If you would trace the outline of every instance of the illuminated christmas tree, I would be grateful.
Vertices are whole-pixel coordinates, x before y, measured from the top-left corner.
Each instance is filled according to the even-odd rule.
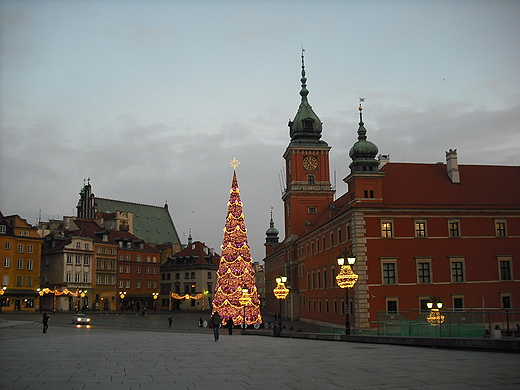
[[[255,283],[253,263],[248,242],[244,215],[242,209],[243,204],[240,198],[240,192],[236,175],[236,168],[239,163],[235,157],[231,164],[234,168],[234,172],[228,205],[228,210],[221,249],[222,253],[217,274],[217,281],[213,303],[213,312],[218,311],[224,323],[231,319],[235,325],[241,325],[245,322],[250,325],[262,322],[257,288]]]

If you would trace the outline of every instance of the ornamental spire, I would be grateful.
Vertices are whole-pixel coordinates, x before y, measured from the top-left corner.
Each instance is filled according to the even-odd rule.
[[[304,59],[305,55],[304,54],[305,50],[302,45],[302,52],[301,56],[302,62],[302,67],[301,76],[302,74],[301,81],[301,87],[300,95],[302,96],[302,100],[306,100],[309,92],[306,87],[306,83],[307,79],[305,76],[305,66]]]

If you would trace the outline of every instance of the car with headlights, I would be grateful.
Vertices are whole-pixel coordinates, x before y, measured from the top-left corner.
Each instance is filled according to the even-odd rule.
[[[86,325],[90,324],[90,318],[85,315],[86,314],[79,313],[74,316],[72,320],[72,324],[81,325]]]

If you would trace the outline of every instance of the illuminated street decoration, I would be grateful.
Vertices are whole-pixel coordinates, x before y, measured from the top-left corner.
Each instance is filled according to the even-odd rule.
[[[247,232],[236,174],[234,170],[234,172],[228,205],[228,212],[224,229],[224,235],[221,248],[222,252],[219,265],[212,312],[218,311],[224,323],[231,319],[234,325],[239,325],[245,322],[249,325],[263,322],[260,311],[260,302],[254,276],[253,260],[251,256],[247,236]],[[235,158],[231,164],[235,170],[239,162]],[[243,290],[247,289],[247,301]]]
[[[430,313],[426,319],[432,326],[436,326],[439,325],[445,321],[445,316],[440,313],[440,309],[442,309],[443,303],[440,299],[434,296],[427,304],[428,309],[430,309]]]
[[[289,293],[289,289],[286,288],[285,283],[287,279],[285,276],[283,277],[276,278],[277,285],[273,290],[273,292],[276,298],[280,300],[282,299],[286,299],[286,298]]]

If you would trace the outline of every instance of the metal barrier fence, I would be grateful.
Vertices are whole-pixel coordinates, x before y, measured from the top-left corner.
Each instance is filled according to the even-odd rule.
[[[412,309],[406,312],[397,312],[393,313],[383,312],[377,312],[377,335],[429,337],[444,337],[477,338],[492,337],[496,338],[507,337],[520,337],[520,309],[485,309],[441,310],[440,313],[444,318],[443,322],[433,324],[427,320],[431,312]]]

